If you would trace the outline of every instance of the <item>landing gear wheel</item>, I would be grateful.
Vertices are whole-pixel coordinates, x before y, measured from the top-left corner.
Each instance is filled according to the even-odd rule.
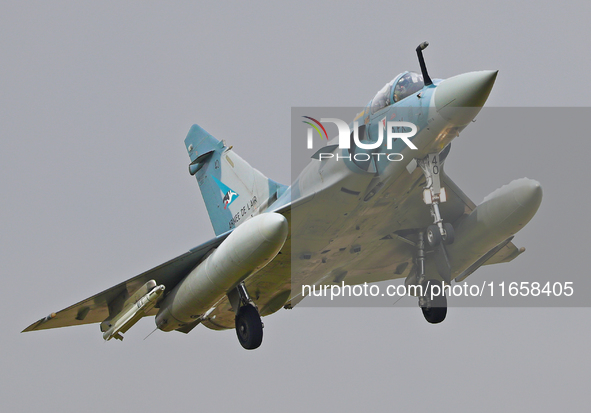
[[[429,225],[427,228],[426,232],[426,236],[428,244],[432,247],[434,247],[440,244],[442,240],[442,237],[439,229],[437,225]]]
[[[455,232],[453,227],[452,224],[448,223],[443,223],[443,227],[444,229],[446,234],[444,238],[443,237],[443,242],[448,245],[453,244],[453,243],[455,239]]]
[[[259,314],[255,307],[251,305],[242,306],[235,318],[235,326],[238,339],[243,348],[250,350],[258,348],[261,345],[263,336],[263,325]]]
[[[434,324],[440,323],[445,320],[447,312],[447,301],[446,297],[443,293],[442,283],[437,280],[425,280],[422,284],[423,288],[423,292],[425,295],[421,301],[420,304],[424,317],[429,323]],[[431,291],[434,287],[433,298],[431,300]]]

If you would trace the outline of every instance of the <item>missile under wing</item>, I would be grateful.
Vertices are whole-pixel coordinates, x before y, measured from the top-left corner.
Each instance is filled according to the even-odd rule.
[[[154,285],[161,285],[170,290],[193,269],[203,258],[207,253],[222,243],[229,233],[225,233],[171,260],[152,269],[57,312],[52,313],[27,327],[23,332],[102,322],[110,318],[110,304],[112,313],[113,302],[127,300],[145,284],[154,279]],[[145,314],[154,316],[157,310],[152,309]]]

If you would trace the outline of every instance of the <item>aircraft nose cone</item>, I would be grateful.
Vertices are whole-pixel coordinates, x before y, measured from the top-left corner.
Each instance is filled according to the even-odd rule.
[[[462,74],[452,77],[443,81],[437,86],[434,97],[434,101],[437,112],[445,119],[456,126],[460,126],[467,125],[478,113],[486,101],[494,84],[498,71],[479,71]]]

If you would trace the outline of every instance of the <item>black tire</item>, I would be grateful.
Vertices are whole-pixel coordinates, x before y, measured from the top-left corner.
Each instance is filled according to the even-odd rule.
[[[243,348],[250,350],[258,348],[261,345],[263,337],[263,325],[258,311],[252,305],[247,305],[242,307],[241,307],[235,318],[235,326],[238,339]]]
[[[422,283],[423,287],[423,291],[426,297],[428,297],[429,304],[425,307],[421,307],[425,320],[432,324],[438,324],[445,320],[447,312],[447,299],[444,293],[434,296],[431,301],[431,289],[435,286],[439,286],[439,289],[435,289],[435,293],[443,291],[441,281],[435,280],[426,280]]]
[[[437,225],[430,225],[429,227],[428,225],[426,232],[426,236],[428,244],[432,247],[435,247],[441,243],[442,239],[441,234]]]
[[[453,244],[453,243],[455,239],[455,232],[453,227],[452,224],[448,223],[444,223],[443,226],[446,233],[446,235],[443,241],[445,244],[449,245]]]

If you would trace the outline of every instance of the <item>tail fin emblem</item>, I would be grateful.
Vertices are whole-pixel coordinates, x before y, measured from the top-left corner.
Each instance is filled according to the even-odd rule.
[[[240,195],[234,191],[224,184],[219,180],[213,176],[211,176],[214,180],[224,195],[222,200],[224,205],[224,209],[228,209],[226,208]]]

